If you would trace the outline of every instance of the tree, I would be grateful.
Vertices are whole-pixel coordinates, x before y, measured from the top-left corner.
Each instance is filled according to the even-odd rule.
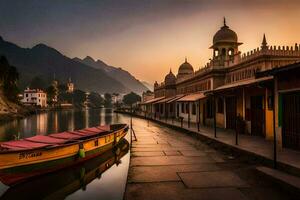
[[[6,97],[10,100],[16,102],[18,101],[18,97],[19,90],[17,86],[17,82],[19,79],[19,74],[16,68],[16,67],[10,65],[6,58],[7,57],[1,56],[0,59],[0,85]]]
[[[131,105],[133,104],[141,101],[141,96],[140,96],[137,94],[133,92],[132,92],[128,94],[123,97],[123,103],[127,105]]]
[[[82,105],[86,99],[86,93],[83,91],[79,90],[75,90],[73,93],[74,104],[77,105]]]
[[[111,94],[107,93],[105,93],[104,96],[104,106],[107,107],[111,107],[112,105],[112,98]]]
[[[101,97],[98,93],[94,92],[91,92],[89,96],[89,100],[92,107],[99,107],[103,105],[104,104],[104,100],[103,97]]]
[[[54,86],[49,86],[46,90],[48,101],[48,102],[52,103],[52,102],[55,97],[57,91],[56,90]]]

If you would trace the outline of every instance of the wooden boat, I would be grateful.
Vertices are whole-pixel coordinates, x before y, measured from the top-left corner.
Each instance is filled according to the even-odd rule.
[[[95,157],[75,166],[72,166],[68,168],[36,177],[32,178],[32,179],[13,186],[9,187],[5,190],[0,192],[3,192],[0,199],[64,199],[69,195],[81,189],[85,190],[92,181],[96,179],[101,179],[102,174],[115,164],[118,165],[121,163],[121,158],[128,153],[129,147],[129,143],[124,137],[114,148],[104,152],[101,156]]]
[[[128,130],[128,126],[125,124],[114,124],[73,131],[68,131],[60,133],[51,134],[46,136],[42,135],[38,135],[20,140],[4,142],[0,143],[0,178],[1,182],[7,185],[13,185],[31,177],[50,172],[79,163],[96,156],[114,147],[126,134]]]

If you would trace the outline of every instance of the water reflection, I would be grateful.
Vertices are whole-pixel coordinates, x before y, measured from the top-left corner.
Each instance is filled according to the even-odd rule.
[[[68,168],[55,173],[48,174],[44,176],[39,177],[27,182],[19,184],[6,190],[0,199],[65,199],[68,195],[73,194],[67,198],[73,199],[77,197],[86,198],[85,194],[81,192],[81,190],[84,191],[90,188],[89,184],[93,183],[95,181],[100,183],[103,173],[109,169],[114,165],[118,167],[122,162],[121,158],[126,155],[129,149],[129,144],[126,139],[123,139],[114,149],[105,153],[100,156],[93,159],[87,161],[81,165],[78,165],[72,168]],[[116,190],[113,186],[111,190]],[[76,191],[80,191],[78,194]]]
[[[19,120],[15,120],[5,124],[0,125],[0,141],[12,140],[16,138],[24,138],[29,137],[35,135],[46,135],[52,133],[61,132],[67,130],[72,130],[81,129],[89,127],[107,124],[115,123],[119,122],[119,119],[115,119],[115,115],[112,109],[85,109],[83,110],[72,110],[52,111],[47,113],[43,113],[27,117],[27,118]]]
[[[127,178],[130,156],[124,148],[120,157],[114,157],[113,151],[82,164],[71,168],[37,178],[36,180],[32,180],[10,188],[0,183],[0,199],[89,199],[99,199],[112,200],[123,199]],[[67,130],[73,130],[106,124],[117,123],[128,123],[129,119],[123,115],[118,115],[114,114],[112,109],[91,109],[87,110],[72,110],[54,111],[31,116],[21,120],[17,120],[4,124],[0,124],[0,141],[5,141],[12,140],[18,137],[21,138],[29,137],[37,134],[46,135],[51,133],[60,132]],[[103,171],[104,167],[108,163],[108,168]],[[129,140],[129,135],[127,134],[126,139]],[[101,173],[101,179],[97,178]],[[123,145],[128,142],[126,141]]]

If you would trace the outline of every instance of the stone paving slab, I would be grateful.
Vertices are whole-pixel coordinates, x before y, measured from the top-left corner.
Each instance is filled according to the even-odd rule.
[[[198,157],[200,159],[195,159],[194,157],[174,156],[163,156],[165,157],[158,156],[154,156],[152,157],[132,157],[130,165],[133,166],[138,166],[147,165],[151,166],[158,165],[175,165],[188,164],[207,163],[212,163],[215,161],[214,160],[206,156]]]
[[[131,156],[136,157],[140,157],[155,156],[165,156],[164,152],[162,151],[152,151],[154,152],[148,151],[150,152],[132,152]]]
[[[248,184],[242,180],[235,174],[233,172],[227,171],[216,171],[212,172],[202,172],[182,173],[178,173],[185,185],[189,188],[200,188],[219,187],[248,187]]]
[[[180,172],[193,172],[208,171],[212,171],[221,170],[218,166],[214,164],[203,163],[201,164],[184,165],[162,166],[146,166],[132,167],[130,171],[128,176],[129,180],[129,182],[153,182],[172,181],[181,181],[181,180],[177,173]]]
[[[166,182],[162,183],[148,183],[128,184],[125,199],[132,200],[191,200],[248,200],[238,189],[232,188],[218,188],[196,189],[188,189],[180,182]]]

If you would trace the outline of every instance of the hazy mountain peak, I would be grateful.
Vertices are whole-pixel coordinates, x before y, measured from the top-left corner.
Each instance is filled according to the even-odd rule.
[[[105,65],[108,65],[106,63],[99,59],[95,62],[98,64]]]
[[[46,45],[47,44],[40,43],[36,45],[31,49],[34,51],[43,52],[44,54],[44,52],[56,54],[62,55],[59,51],[51,47]]]
[[[105,71],[109,76],[120,82],[132,91],[133,91],[140,94],[144,91],[146,91],[148,88],[144,85],[132,75],[127,71],[122,69],[120,66],[119,68],[112,66],[108,65],[99,59],[96,61],[89,56],[86,57],[86,58],[82,60],[77,58],[73,58],[74,61],[80,62],[84,64],[92,67],[96,69],[100,69]]]
[[[82,60],[88,62],[93,62],[94,64],[95,61],[92,57],[88,56],[87,56]]]

